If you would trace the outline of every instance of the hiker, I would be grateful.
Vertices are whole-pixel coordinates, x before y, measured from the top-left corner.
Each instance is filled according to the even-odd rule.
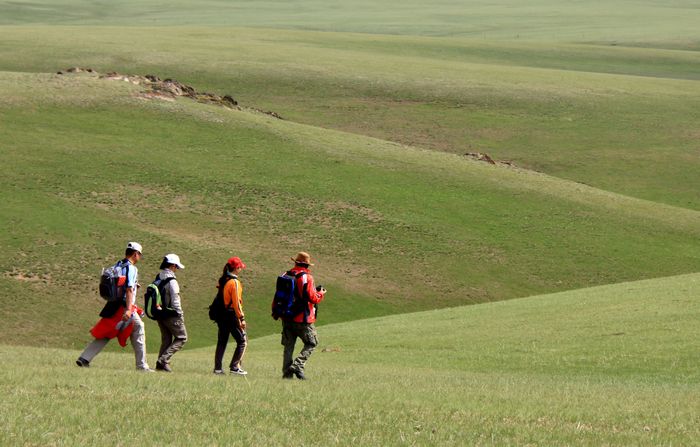
[[[142,258],[142,246],[136,242],[129,242],[126,248],[124,258],[116,263],[114,268],[121,270],[121,275],[125,280],[124,286],[119,289],[119,295],[116,300],[107,302],[100,313],[101,320],[91,329],[91,333],[95,339],[90,342],[75,363],[80,367],[88,367],[90,363],[102,350],[112,338],[117,338],[121,346],[125,346],[127,336],[131,339],[132,345],[134,350],[137,370],[148,372],[154,372],[149,367],[146,360],[145,329],[144,324],[140,317],[143,311],[136,306],[136,297],[138,289],[138,270],[135,264]]]
[[[291,258],[295,265],[292,269],[279,277],[292,277],[294,282],[292,289],[294,295],[293,301],[299,304],[289,305],[289,312],[281,313],[276,309],[277,293],[273,305],[273,317],[282,319],[282,334],[281,343],[284,347],[283,358],[283,378],[290,379],[295,376],[302,381],[306,379],[304,372],[305,365],[318,343],[315,325],[318,304],[324,299],[326,291],[322,286],[314,286],[314,279],[309,270],[312,265],[310,255],[305,252],[299,252],[295,258]],[[301,339],[304,345],[298,356],[293,359],[294,349],[297,337]],[[280,282],[278,278],[278,290]]]
[[[214,374],[223,375],[222,363],[230,334],[236,342],[236,347],[229,366],[231,374],[244,375],[249,374],[242,367],[242,361],[247,345],[246,323],[243,308],[243,300],[242,296],[243,288],[238,276],[246,266],[239,257],[231,257],[224,266],[223,273],[218,283],[218,291],[216,300],[221,301],[222,309],[214,316],[218,327],[218,334],[215,358]]]
[[[161,331],[161,344],[155,370],[171,373],[170,361],[173,355],[180,350],[187,341],[187,333],[184,321],[184,315],[181,305],[180,288],[175,273],[179,269],[186,268],[180,261],[179,255],[174,254],[166,254],[159,268],[161,269],[157,277],[162,292],[163,303],[167,303],[167,309],[163,310],[164,315],[156,320]]]

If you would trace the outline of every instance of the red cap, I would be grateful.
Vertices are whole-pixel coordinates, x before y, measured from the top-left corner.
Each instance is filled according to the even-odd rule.
[[[227,262],[228,265],[233,268],[239,268],[244,269],[247,267],[239,257],[231,257]]]

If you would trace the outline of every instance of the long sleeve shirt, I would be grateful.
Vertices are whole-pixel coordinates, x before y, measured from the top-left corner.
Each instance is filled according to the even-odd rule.
[[[295,275],[299,273],[306,273],[297,277],[296,289],[301,291],[302,295],[302,298],[307,300],[303,311],[293,317],[293,321],[299,323],[314,323],[316,320],[316,305],[322,301],[326,293],[315,289],[314,279],[307,268],[296,266],[289,272]]]
[[[227,309],[233,309],[239,321],[244,319],[243,302],[242,293],[243,295],[243,288],[242,284],[236,275],[232,275],[232,279],[227,282],[224,288],[223,294],[224,304]]]
[[[184,313],[182,309],[179,284],[173,271],[169,269],[164,269],[159,273],[159,277],[162,281],[170,277],[175,278],[168,282],[164,289],[164,293],[169,297],[170,307],[177,312],[178,316],[182,317]]]

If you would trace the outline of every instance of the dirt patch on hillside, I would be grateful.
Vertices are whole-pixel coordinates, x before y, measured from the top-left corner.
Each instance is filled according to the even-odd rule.
[[[135,85],[143,86],[144,90],[137,94],[138,98],[146,100],[158,100],[173,101],[178,97],[186,97],[201,103],[216,105],[230,109],[243,110],[239,105],[238,101],[230,95],[221,95],[205,92],[199,92],[193,87],[171,78],[162,79],[154,75],[129,75],[112,72],[101,74],[91,68],[72,67],[55,73],[59,75],[84,73],[95,74],[100,79],[112,81],[128,82]],[[254,108],[246,108],[250,110],[268,115],[278,119],[283,119],[278,113]]]
[[[485,162],[494,165],[498,165],[512,167],[517,167],[512,161],[506,160],[497,160],[493,159],[490,155],[486,153],[476,152],[468,152],[463,154],[464,157],[470,158],[479,161]]]
[[[3,272],[4,277],[13,279],[24,282],[37,282],[49,283],[52,278],[48,273],[37,273],[29,271],[25,271],[14,268],[10,271]]]

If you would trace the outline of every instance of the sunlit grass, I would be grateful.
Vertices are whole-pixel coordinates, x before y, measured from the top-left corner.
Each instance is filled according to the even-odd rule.
[[[102,442],[160,444],[288,445],[291,441],[308,445],[466,445],[691,445],[698,434],[697,324],[699,278],[696,274],[467,307],[374,319],[319,328],[320,345],[307,365],[308,381],[285,381],[280,378],[281,348],[278,335],[252,340],[246,359],[247,378],[212,376],[213,348],[185,350],[173,357],[174,374],[145,374],[134,371],[131,352],[100,354],[88,370],[72,365],[77,351],[1,346],[0,387],[5,397],[0,405],[5,425],[1,440],[3,444],[88,445]],[[27,368],[27,358],[42,358],[41,367]],[[140,418],[123,409],[138,407]]]

